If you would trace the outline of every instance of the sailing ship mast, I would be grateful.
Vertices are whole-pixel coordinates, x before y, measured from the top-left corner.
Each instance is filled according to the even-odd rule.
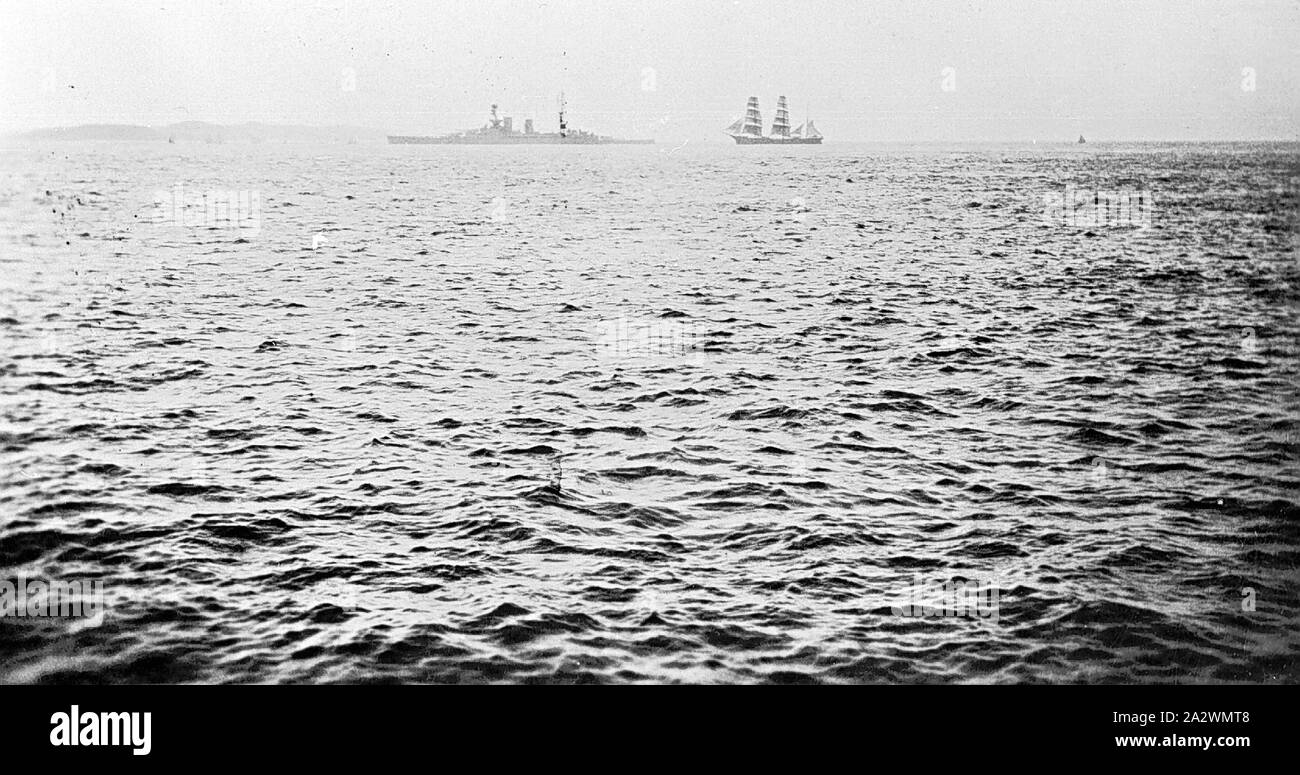
[[[816,128],[811,118],[806,118],[805,122],[801,124],[792,132],[791,137],[799,139],[807,139],[822,138],[823,136]]]
[[[565,108],[566,106],[563,92],[561,91],[559,99],[559,133],[561,137],[567,136],[567,126],[565,118]]]
[[[810,118],[795,129],[791,131],[788,104],[785,96],[779,96],[770,135],[764,136],[762,131],[761,116],[757,97],[751,96],[748,100],[744,117],[737,119],[724,130],[737,144],[746,145],[791,144],[820,144],[823,136],[816,128]]]
[[[758,137],[762,137],[761,118],[758,103],[758,98],[752,95],[748,100],[743,127],[741,134],[749,136]]]
[[[776,138],[787,139],[790,137],[790,129],[786,98],[785,96],[779,96],[777,104],[776,115],[772,125],[771,136]]]

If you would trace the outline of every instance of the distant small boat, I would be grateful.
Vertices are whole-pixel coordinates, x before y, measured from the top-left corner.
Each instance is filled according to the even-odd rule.
[[[1080,135],[1078,139],[1077,144],[1084,144],[1087,142],[1086,141],[1083,135]]]
[[[168,138],[168,142],[169,144],[173,144],[175,143],[174,136],[169,136]]]

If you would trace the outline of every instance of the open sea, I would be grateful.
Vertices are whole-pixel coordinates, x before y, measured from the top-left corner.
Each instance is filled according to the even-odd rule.
[[[1300,670],[1300,144],[936,145],[497,147],[52,143],[0,149],[0,578],[98,581],[108,609],[98,618],[11,615],[0,616],[0,682],[1298,682]],[[978,606],[918,605],[934,588],[979,587]]]

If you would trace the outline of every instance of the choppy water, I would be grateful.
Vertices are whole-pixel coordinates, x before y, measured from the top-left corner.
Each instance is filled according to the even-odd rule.
[[[1297,681],[1300,644],[1298,445],[1297,146],[940,146],[510,148],[63,145],[2,152],[0,571],[103,582],[112,608],[100,627],[65,619],[0,618],[0,678],[10,681],[1178,681]],[[1150,226],[1044,223],[1044,196],[1066,188],[1138,193],[1154,204]],[[998,587],[998,615],[932,618],[897,615],[913,584],[961,578]],[[240,192],[258,202],[255,228],[154,211],[154,192],[176,188]]]

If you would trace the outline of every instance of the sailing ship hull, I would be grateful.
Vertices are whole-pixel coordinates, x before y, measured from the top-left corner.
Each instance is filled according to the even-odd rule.
[[[762,131],[762,120],[757,97],[752,95],[747,102],[745,115],[732,123],[724,132],[735,140],[738,145],[821,145],[823,136],[815,127],[811,118],[792,131],[790,125],[786,99],[783,95],[778,98],[777,113],[770,133],[764,135]]]
[[[757,136],[748,136],[732,135],[732,137],[738,145],[788,145],[811,144],[821,144],[823,138],[819,137],[811,138],[778,138]]]

